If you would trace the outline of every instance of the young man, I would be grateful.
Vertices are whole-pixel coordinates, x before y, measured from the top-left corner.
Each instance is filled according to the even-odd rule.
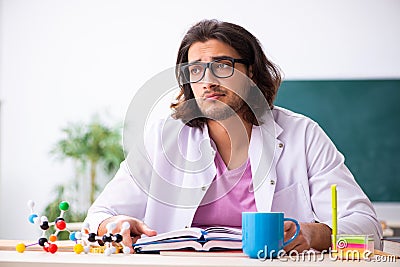
[[[176,74],[181,90],[175,102],[170,106],[174,111],[173,115],[150,129],[145,140],[145,153],[132,150],[116,175],[88,211],[87,221],[95,232],[101,235],[106,233],[106,223],[115,222],[120,225],[127,220],[131,225],[131,240],[128,233],[124,239],[125,245],[131,245],[143,234],[151,236],[159,233],[192,226],[222,225],[241,228],[241,211],[278,211],[300,222],[301,228],[299,236],[284,249],[288,251],[293,250],[301,251],[312,248],[319,250],[328,249],[331,243],[331,222],[330,185],[336,183],[339,191],[338,208],[338,231],[350,234],[375,234],[376,247],[380,248],[381,229],[372,205],[345,165],[343,157],[317,123],[303,116],[272,105],[281,81],[279,69],[267,59],[257,39],[250,33],[238,25],[214,20],[204,20],[193,26],[184,37],[178,52]],[[295,233],[295,224],[285,221],[285,241]]]

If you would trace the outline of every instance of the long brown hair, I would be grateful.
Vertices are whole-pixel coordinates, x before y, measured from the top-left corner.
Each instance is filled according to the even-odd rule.
[[[182,40],[177,57],[175,73],[179,84],[180,90],[175,102],[170,105],[174,112],[172,116],[176,119],[181,119],[187,126],[202,128],[207,119],[201,116],[201,112],[195,101],[187,101],[195,98],[189,83],[183,83],[181,77],[180,64],[188,62],[188,53],[190,46],[196,42],[205,42],[211,39],[216,39],[229,45],[237,51],[240,57],[249,61],[249,66],[252,70],[252,80],[261,92],[265,99],[260,99],[260,94],[256,88],[249,93],[249,98],[245,101],[251,101],[251,108],[246,104],[247,109],[243,115],[244,119],[254,125],[258,125],[262,123],[257,120],[268,108],[272,108],[274,100],[281,82],[281,75],[278,67],[267,59],[257,38],[241,26],[231,23],[214,20],[202,20],[190,28]],[[266,107],[265,102],[270,106]]]

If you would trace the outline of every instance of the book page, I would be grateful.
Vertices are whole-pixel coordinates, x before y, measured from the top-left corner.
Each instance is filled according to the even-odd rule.
[[[229,249],[236,250],[241,250],[242,248],[242,242],[235,241],[219,240],[210,240],[205,243],[204,243],[202,248],[204,251],[208,251],[212,249],[221,249],[225,250]]]
[[[206,233],[207,232],[204,236],[206,240],[222,239],[226,239],[237,240],[241,241],[242,238],[242,234],[241,229],[236,228],[222,227],[210,227],[205,229]]]
[[[140,238],[134,246],[137,246],[141,244],[146,244],[152,242],[160,241],[163,240],[183,238],[190,238],[190,237],[199,239],[203,234],[204,230],[200,228],[183,228],[185,229],[181,229],[164,233],[151,237],[144,237]]]

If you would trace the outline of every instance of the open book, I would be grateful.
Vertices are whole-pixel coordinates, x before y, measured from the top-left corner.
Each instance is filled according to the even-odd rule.
[[[198,251],[223,250],[242,250],[242,236],[241,229],[222,227],[212,227],[204,229],[193,227],[191,228],[187,228],[164,233],[151,237],[146,237],[139,239],[137,243],[133,245],[134,250],[139,253],[142,252],[156,252],[165,250],[169,250],[192,249]]]

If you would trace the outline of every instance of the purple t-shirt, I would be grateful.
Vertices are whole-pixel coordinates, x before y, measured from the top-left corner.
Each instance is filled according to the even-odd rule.
[[[240,228],[242,223],[241,218],[241,213],[244,211],[257,211],[255,201],[252,184],[252,177],[249,158],[244,164],[238,168],[233,170],[228,170],[218,151],[214,160],[216,165],[217,173],[211,185],[203,199],[195,214],[192,224],[193,227],[223,226]]]

